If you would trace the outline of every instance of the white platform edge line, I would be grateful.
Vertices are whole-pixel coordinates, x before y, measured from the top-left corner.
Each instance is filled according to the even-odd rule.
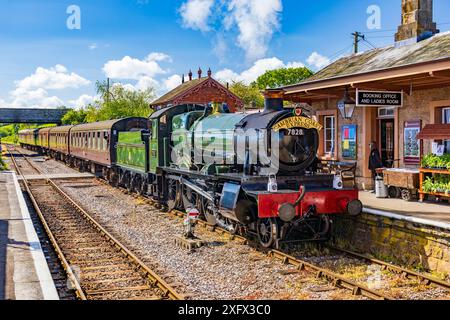
[[[52,277],[38,237],[34,227],[23,195],[20,187],[16,173],[12,172],[13,179],[17,194],[20,208],[23,219],[28,242],[36,244],[36,246],[31,248],[31,253],[36,272],[38,276],[43,296],[45,300],[60,300]]]
[[[424,225],[443,229],[448,230],[450,230],[450,224],[448,223],[436,221],[429,220],[421,218],[418,218],[406,216],[401,215],[386,211],[368,208],[364,208],[362,212],[369,214],[381,216],[393,219]]]

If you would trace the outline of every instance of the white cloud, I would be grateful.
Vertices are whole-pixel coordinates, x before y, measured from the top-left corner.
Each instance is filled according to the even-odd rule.
[[[103,70],[107,77],[114,79],[120,79],[139,80],[144,77],[153,77],[159,74],[165,74],[166,72],[159,64],[158,62],[165,61],[172,61],[168,55],[161,53],[151,53],[143,60],[141,60],[127,56],[124,57],[120,60],[113,60],[109,61],[104,65]]]
[[[97,43],[92,43],[92,44],[88,46],[89,50],[94,50],[98,48],[98,47]]]
[[[179,10],[181,15],[184,27],[202,31],[209,31],[208,19],[212,12],[212,7],[214,3],[214,0],[188,0],[182,4]]]
[[[91,82],[75,73],[69,73],[66,67],[59,64],[55,66],[48,69],[42,67],[38,67],[35,72],[35,73],[19,81],[16,81],[16,86],[19,88],[23,88],[28,90],[33,89],[41,88],[47,90],[57,90],[69,88],[80,88],[78,87],[89,85]]]
[[[62,100],[55,96],[48,96],[48,92],[41,88],[34,90],[29,90],[22,88],[17,88],[10,93],[13,101],[6,106],[16,108],[53,108],[62,106],[64,104]]]
[[[178,75],[173,75],[167,78],[168,79],[163,80],[164,88],[168,91],[169,91],[175,88],[181,84],[182,82],[182,77]]]
[[[153,52],[148,55],[146,59],[148,61],[165,61],[172,62],[172,58],[168,55],[164,53],[157,52]]]
[[[330,59],[324,56],[323,56],[316,52],[314,52],[308,57],[307,62],[307,63],[317,69],[321,69],[330,64]]]
[[[96,96],[92,96],[85,94],[82,95],[74,100],[69,100],[69,106],[74,108],[77,109],[83,108],[94,102],[94,101],[98,99],[98,97]]]
[[[42,67],[38,67],[33,74],[21,80],[15,81],[16,88],[10,92],[8,101],[3,101],[3,104],[8,107],[17,108],[53,108],[63,106],[64,102],[57,96],[50,96],[47,90],[60,90],[72,88],[76,89],[82,86],[89,85],[91,82],[75,73],[69,72],[65,66],[58,64],[48,69]]]
[[[269,43],[275,31],[279,30],[281,25],[280,21],[283,8],[281,0],[230,0],[226,1],[222,0],[187,0],[181,6],[179,10],[182,18],[182,23],[183,27],[201,31],[204,32],[213,30],[223,37],[225,31],[229,34],[236,28],[238,32],[236,42],[239,47],[244,51],[248,60],[253,61],[261,58],[265,56],[267,52]],[[214,50],[219,54],[219,59],[222,55],[227,46],[222,39],[217,41],[220,47],[215,46]]]
[[[139,80],[134,87],[135,87],[135,90],[139,90],[144,91],[150,88],[152,88],[156,90],[158,89],[160,85],[158,81],[150,77],[146,77],[148,76],[144,77],[143,77],[140,79]]]
[[[283,9],[281,0],[232,0],[228,6],[229,15],[226,18],[225,25],[228,30],[235,24],[239,30],[239,34],[237,40],[238,46],[245,51],[246,56],[249,60],[253,60],[261,58],[265,56],[267,52],[269,43],[272,37],[274,32],[280,28],[280,15]]]
[[[237,81],[241,81],[247,84],[249,84],[254,81],[263,74],[267,71],[276,69],[283,68],[303,67],[304,65],[300,62],[291,62],[285,63],[281,60],[275,57],[258,60],[248,69],[239,74],[229,69],[224,69],[216,73],[215,76],[218,80],[225,82]]]

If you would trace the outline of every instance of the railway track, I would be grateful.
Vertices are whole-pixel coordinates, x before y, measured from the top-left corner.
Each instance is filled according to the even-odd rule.
[[[305,260],[299,258],[286,252],[275,250],[264,250],[267,255],[284,263],[295,266],[299,270],[315,273],[316,277],[325,280],[337,287],[349,290],[355,295],[360,295],[370,299],[383,300],[390,300],[395,298],[387,294],[370,288],[366,286],[343,276],[338,273]],[[444,289],[450,292],[450,283],[438,279],[425,274],[420,273],[379,260],[357,253],[337,248],[330,247],[330,249],[344,255],[350,256],[356,259],[380,266],[382,270],[387,271],[395,275],[401,275],[402,278],[416,280],[418,284],[429,286],[436,286]],[[204,221],[199,220],[197,224],[204,228],[222,235],[228,235],[230,240],[237,241],[248,244],[250,240],[241,236],[232,234],[225,230],[218,227],[211,227]],[[137,195],[133,195],[154,206],[158,209],[162,209],[160,205],[147,198]],[[179,211],[173,211],[172,214],[181,218],[186,215]],[[128,189],[118,188],[123,192],[129,194]],[[101,183],[109,185],[105,180],[97,179]]]
[[[27,181],[22,172],[24,163],[18,164],[12,152],[9,152],[13,163],[18,173],[22,177],[25,188],[47,234],[61,262],[73,289],[79,299],[84,300],[136,299],[155,300],[167,299],[172,300],[179,300],[185,298],[159,276],[149,268],[139,259],[101,226],[82,208],[77,204],[52,181],[48,180]],[[34,165],[24,154],[21,155],[29,167],[42,174],[41,170]]]

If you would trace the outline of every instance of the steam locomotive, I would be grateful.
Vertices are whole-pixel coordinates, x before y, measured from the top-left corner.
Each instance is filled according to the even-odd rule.
[[[217,225],[233,233],[254,234],[263,247],[279,247],[282,242],[321,240],[328,239],[331,227],[331,215],[359,215],[363,209],[356,189],[333,188],[334,175],[317,173],[314,165],[318,148],[321,125],[306,115],[302,109],[283,108],[283,92],[278,90],[266,90],[265,110],[258,113],[230,113],[225,105],[213,103],[207,106],[199,105],[179,105],[167,107],[152,114],[149,119],[132,118],[80,125],[21,131],[19,137],[21,145],[52,156],[82,171],[89,171],[107,180],[114,186],[122,186],[158,201],[169,210],[197,208],[205,219],[212,225]]]

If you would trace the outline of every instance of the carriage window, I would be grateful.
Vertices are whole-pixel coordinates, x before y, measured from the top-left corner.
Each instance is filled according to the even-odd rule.
[[[92,132],[91,135],[91,149],[94,150],[95,148],[95,133]]]
[[[97,148],[98,150],[102,150],[102,143],[101,136],[101,132],[97,132]]]

